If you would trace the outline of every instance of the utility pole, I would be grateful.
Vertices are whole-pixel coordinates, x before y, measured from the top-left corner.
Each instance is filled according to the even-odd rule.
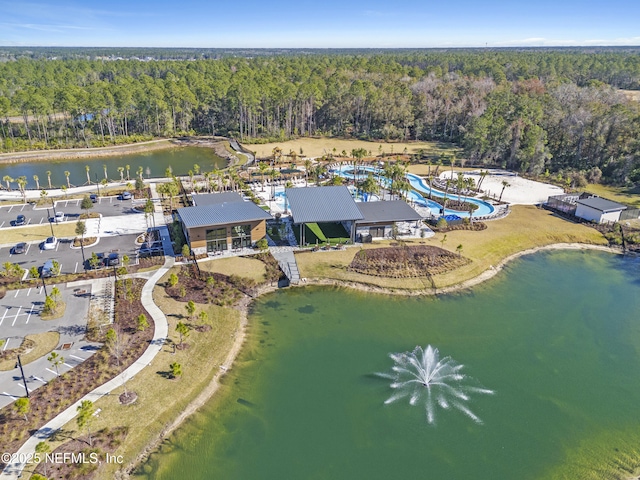
[[[45,282],[44,277],[41,275],[42,282],[45,295],[46,298],[48,295]]]
[[[51,230],[51,235],[55,237],[52,225],[52,223],[49,209],[47,207],[47,215]]]

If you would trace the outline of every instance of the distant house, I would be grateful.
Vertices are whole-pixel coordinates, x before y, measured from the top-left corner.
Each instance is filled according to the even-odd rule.
[[[593,196],[588,198],[581,198],[576,200],[576,208],[575,215],[578,217],[588,221],[593,221],[597,223],[612,222],[618,222],[622,211],[628,208],[624,205],[602,198]]]
[[[178,213],[187,242],[194,254],[221,252],[231,249],[250,247],[266,236],[266,220],[273,218],[269,214],[252,202],[244,201],[239,194],[232,192],[227,193],[194,195],[195,206],[179,208]]]

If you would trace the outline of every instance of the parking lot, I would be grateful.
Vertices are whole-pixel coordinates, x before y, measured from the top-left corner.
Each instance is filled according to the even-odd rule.
[[[60,265],[62,274],[83,272],[83,263],[82,252],[80,248],[71,248],[72,240],[68,239],[61,239],[54,250],[42,250],[40,246],[41,242],[28,243],[25,254],[13,254],[13,245],[0,247],[0,264],[7,262],[14,263],[27,270],[34,266],[40,268],[48,259],[55,259]],[[129,255],[131,263],[135,263],[136,253],[136,247],[135,242],[137,234],[99,237],[97,245],[84,248],[85,259],[91,258],[92,252],[101,253],[118,252],[120,256]]]
[[[90,300],[90,296],[74,296],[74,288],[58,284],[63,300],[66,304],[65,312],[62,318],[44,321],[40,317],[45,296],[42,286],[8,292],[0,302],[0,338],[5,340],[3,349],[14,348],[20,345],[26,335],[54,331],[58,332],[60,336],[59,346],[55,351],[64,358],[64,362],[58,366],[58,373],[45,356],[23,366],[28,388],[30,392],[81,363],[92,355],[100,345],[83,340]],[[0,372],[0,408],[25,395],[26,391],[18,367],[11,370]],[[47,287],[49,293],[54,283]],[[91,291],[91,285],[86,286]]]
[[[33,204],[28,203],[4,206],[0,206],[0,228],[16,227],[15,222],[18,215],[25,215],[25,225],[35,225],[48,224],[50,217],[53,222],[54,209],[56,213],[62,212],[65,216],[64,221],[71,221],[76,222],[84,211],[80,207],[81,199],[75,199],[71,200],[57,200],[54,207],[50,204],[47,206],[41,206],[37,207]],[[120,200],[115,196],[110,196],[106,197],[98,197],[97,201],[89,211],[101,214],[103,217],[118,216],[126,214],[133,213],[133,205],[140,204],[140,200]]]

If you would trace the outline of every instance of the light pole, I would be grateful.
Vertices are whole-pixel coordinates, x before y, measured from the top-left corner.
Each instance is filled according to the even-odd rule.
[[[51,230],[51,234],[53,238],[54,235],[55,237],[52,225],[52,223],[49,209],[47,207],[47,215]]]
[[[98,180],[97,173],[95,173],[95,178],[96,182],[97,194],[99,198],[100,195],[99,184]]]
[[[44,277],[41,275],[42,282],[45,295],[45,297],[48,297],[48,295],[45,282]]]

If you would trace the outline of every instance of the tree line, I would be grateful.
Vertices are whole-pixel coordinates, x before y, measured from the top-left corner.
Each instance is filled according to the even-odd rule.
[[[620,184],[640,181],[640,108],[619,89],[640,89],[640,57],[634,49],[613,49],[598,51],[550,49],[506,50],[448,50],[400,51],[353,54],[285,55],[166,61],[59,59],[21,59],[0,63],[0,144],[2,151],[108,145],[165,136],[202,134],[235,136],[246,142],[282,140],[297,136],[326,135],[382,140],[437,140],[457,143],[465,147],[465,155],[476,165],[498,165],[533,174],[570,170],[591,181],[605,180]]]

